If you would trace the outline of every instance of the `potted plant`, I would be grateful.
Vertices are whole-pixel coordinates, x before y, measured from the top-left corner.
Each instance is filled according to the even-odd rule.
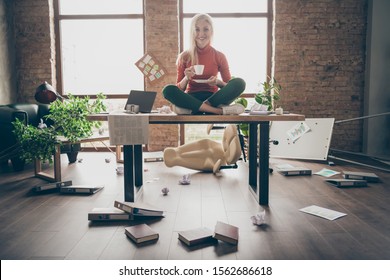
[[[258,93],[255,96],[255,101],[259,104],[268,106],[267,110],[269,111],[273,111],[275,107],[275,101],[281,100],[280,99],[280,92],[282,89],[281,85],[278,83],[274,77],[272,78],[268,77],[268,81],[266,81],[261,84],[262,86],[262,90]]]
[[[105,97],[102,93],[98,93],[96,101],[90,102],[90,97],[81,98],[68,93],[68,99],[62,101],[58,99],[51,103],[50,112],[45,118],[51,123],[58,135],[64,138],[60,140],[65,140],[69,142],[68,144],[62,146],[62,151],[67,153],[70,164],[76,161],[78,152],[80,149],[80,145],[79,141],[83,138],[91,136],[93,132],[93,128],[98,128],[102,124],[99,122],[92,122],[87,119],[88,115],[101,112],[106,110],[106,107],[103,102]]]
[[[52,157],[56,145],[60,144],[62,151],[67,153],[70,164],[76,161],[80,145],[79,141],[92,135],[94,127],[99,128],[101,123],[96,121],[92,122],[87,119],[87,115],[105,111],[106,107],[103,102],[105,96],[100,92],[92,103],[89,97],[81,98],[69,94],[67,99],[63,100],[58,99],[51,103],[49,114],[44,117],[47,124],[44,124],[41,120],[41,125],[37,127],[31,125],[27,125],[17,120],[13,122],[14,128],[14,133],[21,147],[20,155],[28,162],[38,159],[42,161],[47,161],[52,162]],[[61,141],[67,141],[70,145],[64,145]]]
[[[255,107],[259,105],[263,105],[267,106],[267,111],[273,111],[276,105],[274,102],[280,100],[280,94],[282,87],[273,76],[273,78],[268,77],[268,80],[262,83],[261,84],[262,88],[254,97],[256,103],[252,106]],[[244,136],[248,136],[248,132],[249,128],[248,124],[240,124],[239,126],[241,131]],[[240,97],[234,102],[242,104],[246,108],[248,103],[247,99]]]
[[[47,127],[46,125],[42,125],[42,121],[38,127],[31,125],[26,125],[22,120],[17,119],[13,122],[14,128],[13,133],[15,134],[17,142],[19,143],[20,147],[19,157],[23,162],[23,166],[25,162],[31,162],[37,159],[41,161],[48,161],[52,164],[52,155],[54,154],[56,145],[60,144],[53,127]]]

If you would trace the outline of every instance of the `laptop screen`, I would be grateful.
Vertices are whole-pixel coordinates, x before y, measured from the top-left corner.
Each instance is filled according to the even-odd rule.
[[[139,112],[144,113],[150,113],[153,107],[153,106],[156,96],[157,93],[152,91],[131,90],[127,101],[124,109],[126,109],[126,105],[130,104],[134,104],[139,106]]]

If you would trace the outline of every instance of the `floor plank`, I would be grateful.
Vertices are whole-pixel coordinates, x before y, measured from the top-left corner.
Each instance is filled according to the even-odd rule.
[[[302,166],[312,169],[313,173],[325,168],[341,172],[345,170],[376,173],[383,181],[369,184],[367,188],[340,189],[326,183],[325,178],[317,175],[286,177],[274,171],[270,176],[270,202],[268,206],[259,206],[248,186],[247,163],[239,162],[239,169],[223,170],[218,176],[208,173],[203,173],[180,167],[168,168],[161,162],[144,163],[144,190],[139,199],[165,210],[165,218],[136,221],[90,222],[87,218],[88,212],[95,207],[113,207],[114,200],[124,200],[123,175],[116,174],[115,170],[118,164],[111,153],[81,153],[79,157],[80,161],[69,165],[65,157],[62,161],[63,180],[72,180],[74,184],[85,184],[104,185],[104,190],[93,195],[67,195],[51,192],[37,195],[31,193],[31,188],[46,182],[33,176],[33,166],[28,164],[22,172],[13,172],[10,167],[1,167],[0,176],[0,259],[13,259],[60,260],[64,259],[117,260],[257,260],[287,260],[390,259],[390,218],[388,214],[390,209],[390,173],[341,162],[331,167],[324,162],[283,159],[271,159],[271,166],[288,163],[295,166]],[[235,246],[220,241],[190,248],[178,239],[178,231],[204,226],[213,229],[217,221],[222,221],[239,227],[239,244]],[[124,227],[143,222],[148,224],[161,235],[156,243],[136,246],[124,233]],[[304,213],[298,209],[311,205],[316,205],[346,213],[347,216],[331,221]],[[264,210],[266,223],[260,226],[252,224],[250,217]],[[185,175],[190,175],[191,185],[180,185],[179,180]],[[166,186],[169,190],[168,195],[164,195],[160,190]],[[112,157],[111,162],[106,163],[105,158]],[[340,173],[334,177],[342,178]]]

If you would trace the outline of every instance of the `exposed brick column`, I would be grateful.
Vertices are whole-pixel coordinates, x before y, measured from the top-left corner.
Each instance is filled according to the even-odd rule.
[[[15,48],[16,59],[15,63],[17,75],[17,90],[18,102],[35,102],[34,97],[35,90],[37,86],[45,81],[51,83],[54,87],[56,86],[55,73],[55,57],[53,9],[52,0],[14,0]]]
[[[155,109],[169,104],[162,96],[162,90],[165,85],[175,83],[176,77],[176,66],[175,64],[179,50],[178,14],[178,7],[177,0],[167,0],[163,1],[155,0],[144,0],[145,22],[145,46],[146,52],[150,53],[167,69],[168,73],[161,81],[153,83],[146,82],[146,89],[149,90],[157,91],[158,95],[155,104]],[[150,135],[148,148],[152,151],[162,150],[164,147],[173,146],[177,146],[179,137],[178,133],[178,125],[152,125],[150,129]]]
[[[367,0],[326,0],[310,1],[288,0],[276,0],[275,37],[275,76],[284,87],[280,104],[285,110],[304,114],[309,118],[317,117],[321,118],[333,117],[337,120],[347,119],[361,116],[363,112],[363,105],[365,62],[365,53]],[[351,151],[361,151],[362,129],[362,122],[357,121],[334,126],[331,148],[343,149]]]

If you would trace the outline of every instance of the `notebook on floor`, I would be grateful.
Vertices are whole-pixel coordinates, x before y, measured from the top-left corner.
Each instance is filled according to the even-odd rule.
[[[126,105],[129,104],[134,104],[139,106],[139,112],[142,113],[151,113],[156,96],[157,92],[150,91],[132,90],[131,90],[129,95],[124,109],[126,110]]]

